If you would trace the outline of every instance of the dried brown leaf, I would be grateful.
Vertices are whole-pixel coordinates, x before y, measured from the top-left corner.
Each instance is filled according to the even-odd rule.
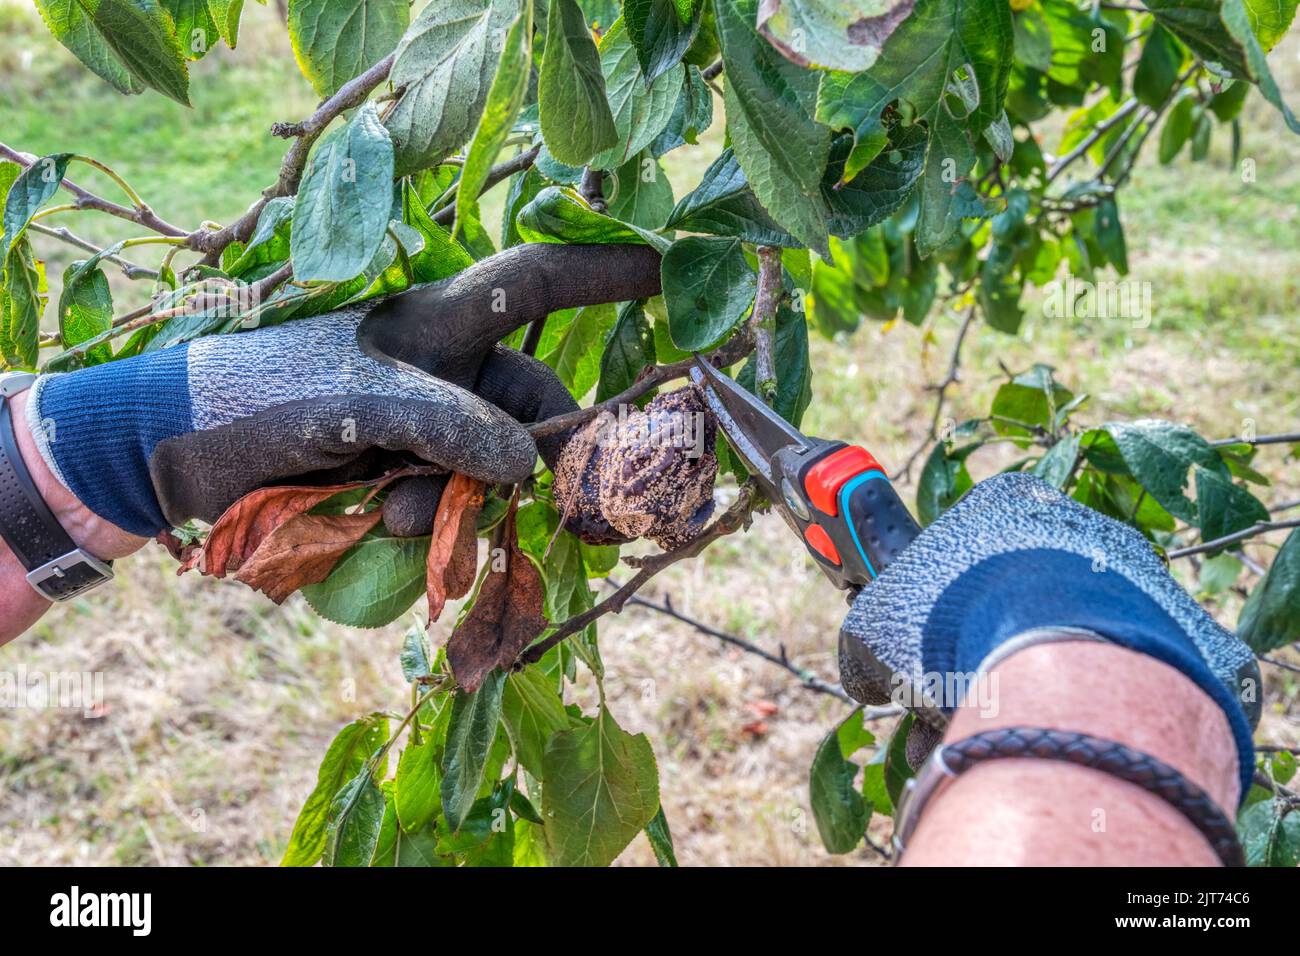
[[[234,578],[265,594],[278,605],[302,587],[324,581],[344,554],[378,523],[383,514],[376,510],[361,514],[323,515],[299,515],[273,529],[235,573]]]
[[[435,517],[427,563],[427,593],[430,623],[438,619],[447,600],[465,596],[473,586],[477,573],[477,551],[476,522],[484,503],[485,483],[454,472],[444,489]]]
[[[548,625],[543,614],[543,583],[537,568],[518,546],[515,524],[516,501],[512,503],[501,529],[506,546],[505,567],[501,570],[494,569],[487,575],[474,605],[448,641],[447,656],[458,685],[470,692],[476,690],[486,675],[496,667],[509,668],[523,650]]]

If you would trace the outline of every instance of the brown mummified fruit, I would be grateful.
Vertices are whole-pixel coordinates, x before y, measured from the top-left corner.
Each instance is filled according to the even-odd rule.
[[[556,500],[568,516],[566,526],[588,543],[616,543],[647,536],[669,551],[689,543],[703,530],[714,509],[712,494],[718,466],[715,450],[716,422],[695,385],[657,396],[642,410],[624,410],[617,418],[607,413],[576,434],[565,448],[556,471]]]

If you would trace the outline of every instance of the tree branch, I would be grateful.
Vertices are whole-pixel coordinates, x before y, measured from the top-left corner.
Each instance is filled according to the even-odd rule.
[[[784,292],[782,282],[781,249],[769,246],[759,246],[757,252],[759,263],[758,287],[749,322],[755,348],[755,385],[757,393],[770,406],[776,397],[778,386],[777,375],[773,358],[777,310]]]
[[[892,477],[894,481],[908,478],[916,461],[920,456],[938,436],[938,426],[949,388],[960,380],[961,353],[967,334],[973,323],[976,313],[976,307],[973,303],[968,309],[960,327],[952,349],[948,369],[943,380],[930,388],[936,392],[935,406],[927,436],[913,451]]]
[[[628,600],[628,604],[654,611],[689,625],[699,631],[784,669],[798,678],[800,685],[812,691],[835,697],[851,704],[857,704],[840,686],[827,683],[811,672],[795,665],[788,658],[784,645],[780,644],[780,654],[774,654],[741,637],[723,632],[676,610],[667,595],[662,605],[633,594]],[[899,708],[885,707],[870,716],[879,717],[895,715],[899,712]],[[606,582],[617,589],[619,584],[607,577]]]
[[[1258,436],[1254,438],[1236,437],[1231,437],[1212,441],[1208,444],[1212,447],[1222,447],[1240,444],[1247,444],[1253,446],[1277,444],[1283,444],[1300,443],[1300,432],[1284,433]]]
[[[753,510],[761,499],[753,482],[749,481],[740,486],[738,498],[730,508],[691,542],[672,551],[655,554],[641,559],[627,558],[626,563],[638,568],[637,573],[608,598],[586,611],[571,617],[558,626],[549,636],[531,646],[522,653],[515,665],[517,669],[537,662],[552,648],[568,637],[581,631],[605,614],[620,612],[626,603],[640,588],[661,571],[679,561],[695,557],[716,540],[748,525]]]
[[[1300,519],[1289,519],[1289,520],[1270,522],[1260,522],[1236,533],[1193,546],[1177,549],[1167,552],[1167,559],[1173,560],[1220,549],[1227,546],[1268,532],[1300,527]]]
[[[503,161],[492,167],[479,195],[487,192],[504,179],[533,165],[540,151],[540,144],[508,160]],[[455,211],[455,200],[438,210],[431,218],[441,225],[449,225],[454,221]]]
[[[59,240],[93,254],[99,254],[105,251],[93,243],[73,233],[65,227],[50,227],[38,222],[30,222],[28,228],[36,232]],[[117,255],[105,255],[101,260],[118,266],[128,279],[148,278],[156,279],[160,276],[157,271],[132,262]]]
[[[633,385],[607,400],[527,426],[527,430],[536,438],[565,431],[578,426],[606,411],[616,412],[620,405],[629,404],[659,385],[687,376],[696,359],[692,358],[668,364],[649,367]],[[703,357],[717,367],[725,368],[748,356],[753,350],[753,341],[747,330],[736,333],[725,343]]]

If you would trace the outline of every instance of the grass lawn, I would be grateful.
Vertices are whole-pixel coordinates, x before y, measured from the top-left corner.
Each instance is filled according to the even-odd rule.
[[[275,863],[334,730],[359,713],[398,706],[405,690],[396,656],[407,621],[366,633],[321,622],[296,598],[278,608],[237,585],[174,575],[171,559],[151,548],[120,565],[120,583],[48,616],[32,633],[0,649],[0,669],[104,672],[108,706],[98,719],[51,711],[0,711],[0,863]],[[1226,134],[1217,130],[1210,162],[1143,166],[1120,197],[1134,279],[1152,284],[1153,322],[1144,330],[1118,319],[1069,322],[1047,318],[1031,297],[1028,320],[1018,338],[983,329],[969,341],[950,413],[958,420],[985,410],[1003,372],[1046,361],[1071,388],[1093,395],[1083,421],[1150,416],[1180,419],[1213,436],[1234,434],[1251,418],[1260,433],[1293,429],[1300,416],[1300,247],[1296,240],[1300,201],[1299,141],[1254,93],[1247,105],[1242,156],[1255,161],[1253,182],[1231,167]],[[808,807],[807,770],[819,737],[845,712],[839,701],[804,692],[784,672],[644,610],[633,609],[601,625],[609,701],[624,728],[650,733],[661,768],[663,801],[682,863],[867,864],[870,853],[830,858],[820,846]],[[186,227],[235,219],[273,179],[286,143],[268,135],[271,122],[306,116],[317,99],[296,68],[274,6],[247,4],[239,51],[220,49],[192,68],[193,111],[151,93],[125,101],[82,68],[49,37],[28,0],[0,0],[0,141],[34,154],[71,150],[95,156],[123,174],[166,219]],[[844,607],[777,518],[762,516],[748,533],[723,540],[695,562],[673,568],[651,590],[686,613],[749,638],[834,681],[834,642]],[[901,462],[926,433],[933,397],[923,386],[943,377],[959,317],[938,311],[923,329],[868,323],[846,342],[814,341],[814,401],[804,425],[811,433],[867,443],[887,464]],[[1300,744],[1296,675],[1266,666],[1268,707],[1260,739]],[[1279,446],[1261,452],[1264,471],[1280,477],[1267,502],[1300,497],[1300,466]],[[57,221],[100,244],[135,234],[129,225],[82,212]],[[1285,95],[1300,107],[1300,44],[1293,37],[1270,56]],[[670,156],[667,170],[679,196],[697,180],[711,152],[684,148]],[[79,252],[39,238],[56,300],[62,270]],[[120,304],[142,301],[148,289],[111,275]],[[107,196],[113,184],[79,167],[74,177]],[[623,856],[628,863],[653,863],[649,847],[639,840]],[[971,463],[983,475],[1007,463],[991,451]],[[502,188],[484,202],[487,220],[499,222]],[[1214,609],[1231,625],[1240,606],[1235,596]],[[1252,546],[1250,554],[1266,563],[1278,536]],[[431,636],[443,641],[456,614],[452,608]]]

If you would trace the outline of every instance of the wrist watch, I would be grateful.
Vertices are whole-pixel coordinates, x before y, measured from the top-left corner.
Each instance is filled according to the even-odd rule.
[[[22,458],[18,445],[9,399],[30,387],[37,377],[29,373],[0,374],[0,536],[27,571],[26,580],[37,592],[51,601],[66,601],[111,580],[114,574],[110,562],[102,561],[77,546],[52,513],[39,492]]]

